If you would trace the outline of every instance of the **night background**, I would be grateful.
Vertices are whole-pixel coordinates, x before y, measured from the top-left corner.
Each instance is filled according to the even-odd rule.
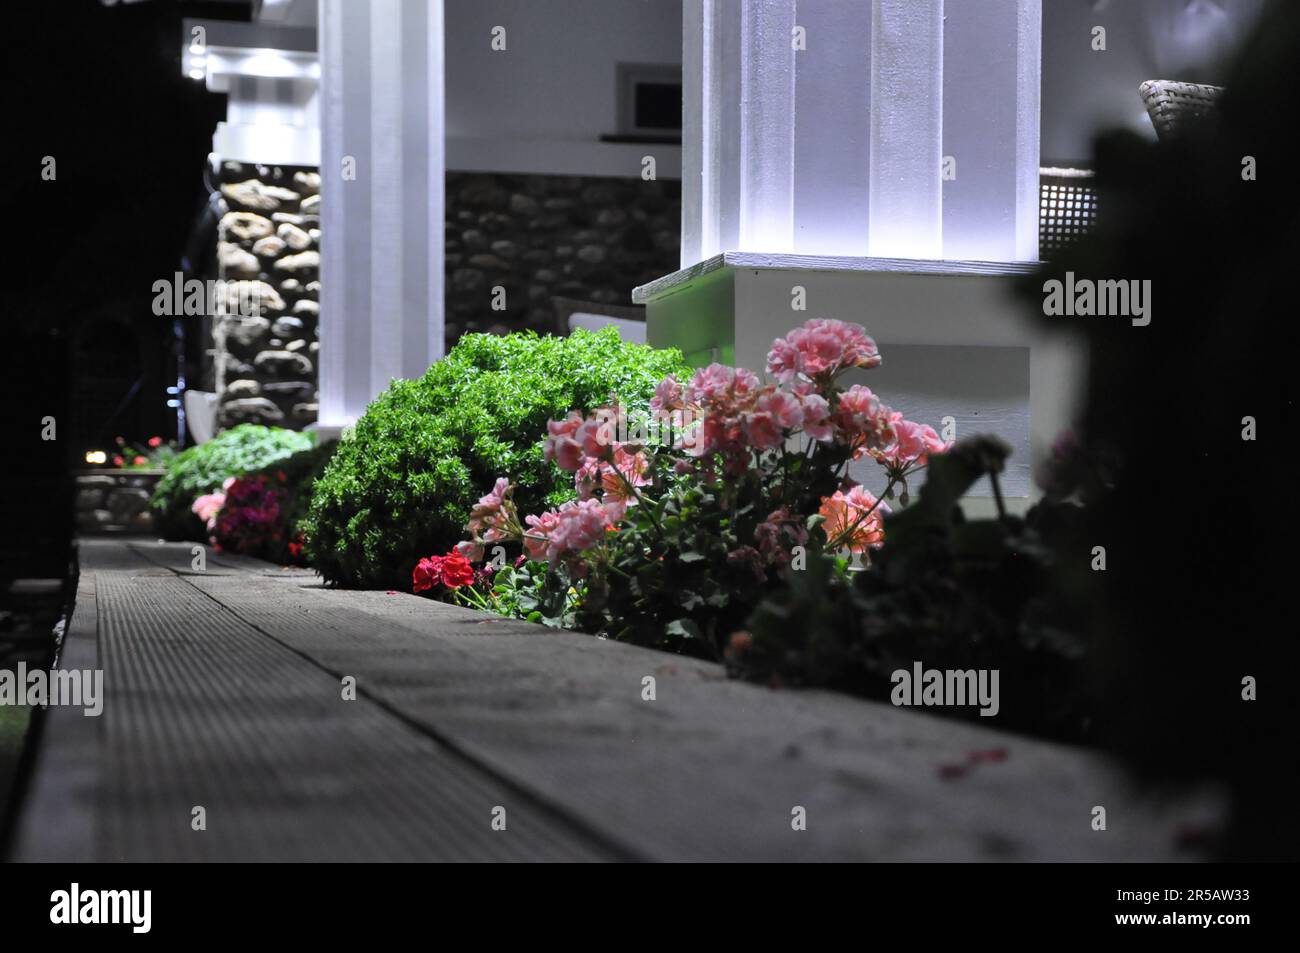
[[[89,449],[110,446],[118,435],[138,444],[155,435],[175,437],[177,423],[166,388],[175,386],[181,353],[170,319],[152,314],[153,283],[179,270],[208,196],[203,177],[214,125],[225,116],[223,98],[186,79],[180,68],[183,16],[247,19],[247,4],[151,2],[105,6],[96,0],[59,0],[14,6],[4,42],[2,100],[12,123],[0,178],[0,202],[13,225],[0,292],[7,339],[0,351],[2,404],[15,432],[3,491],[3,562],[33,576],[60,576],[66,564],[72,514],[70,468]],[[184,355],[192,364],[202,346],[191,318]],[[42,441],[39,420],[48,414],[57,418],[57,441]],[[45,182],[41,175],[44,156],[56,159],[57,179]],[[210,252],[211,241],[194,246]]]

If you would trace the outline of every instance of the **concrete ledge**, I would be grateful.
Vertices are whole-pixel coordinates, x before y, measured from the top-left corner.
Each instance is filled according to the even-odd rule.
[[[1041,266],[1040,262],[1017,263],[804,255],[727,251],[633,289],[632,299],[635,304],[644,304],[668,294],[698,278],[726,268],[761,270],[916,274],[950,276],[1007,275],[1029,274]]]

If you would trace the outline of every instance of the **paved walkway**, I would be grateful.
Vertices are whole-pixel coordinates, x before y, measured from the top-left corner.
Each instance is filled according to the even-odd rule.
[[[1118,774],[1092,754],[829,693],[778,691],[727,680],[719,666],[491,617],[408,595],[327,590],[312,573],[209,552],[206,572],[192,572],[190,546],[119,540],[82,540],[80,585],[60,664],[67,669],[103,667],[106,699],[102,717],[85,718],[78,709],[50,709],[16,841],[17,859],[66,860],[1159,860],[1187,858],[1175,847],[1179,826],[1205,817],[1209,803],[1155,806],[1137,798]],[[954,777],[945,767],[997,748],[1007,754]],[[1090,828],[1095,804],[1107,809],[1107,831]],[[642,701],[642,678],[656,678],[656,700]],[[344,677],[356,678],[357,700],[342,699]],[[796,806],[806,810],[806,830],[791,829]],[[192,830],[195,807],[205,811],[206,830]]]

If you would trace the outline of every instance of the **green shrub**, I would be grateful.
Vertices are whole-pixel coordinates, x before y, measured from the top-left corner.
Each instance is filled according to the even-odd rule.
[[[205,540],[207,535],[203,524],[190,510],[197,496],[220,489],[226,478],[242,475],[267,466],[313,446],[314,438],[309,434],[245,423],[227,431],[198,446],[187,449],[174,458],[156,488],[151,502],[161,534],[167,538]]]
[[[398,380],[370,406],[317,483],[305,525],[309,560],[331,583],[359,587],[409,589],[412,570],[422,556],[444,552],[462,538],[470,507],[502,476],[511,475],[521,506],[531,513],[573,498],[573,476],[544,461],[542,443],[548,419],[561,417],[571,409],[591,410],[615,395],[631,408],[646,408],[655,387],[666,374],[687,372],[679,352],[622,342],[613,328],[594,333],[579,331],[568,337],[540,337],[530,332],[501,336],[468,334],[419,380]]]

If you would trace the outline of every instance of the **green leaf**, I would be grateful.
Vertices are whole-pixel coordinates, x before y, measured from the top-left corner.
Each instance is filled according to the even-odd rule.
[[[704,599],[697,593],[688,590],[684,590],[679,593],[678,603],[689,612],[704,604]]]
[[[666,636],[693,639],[699,639],[701,635],[698,625],[690,619],[678,619],[667,624],[664,631]]]

